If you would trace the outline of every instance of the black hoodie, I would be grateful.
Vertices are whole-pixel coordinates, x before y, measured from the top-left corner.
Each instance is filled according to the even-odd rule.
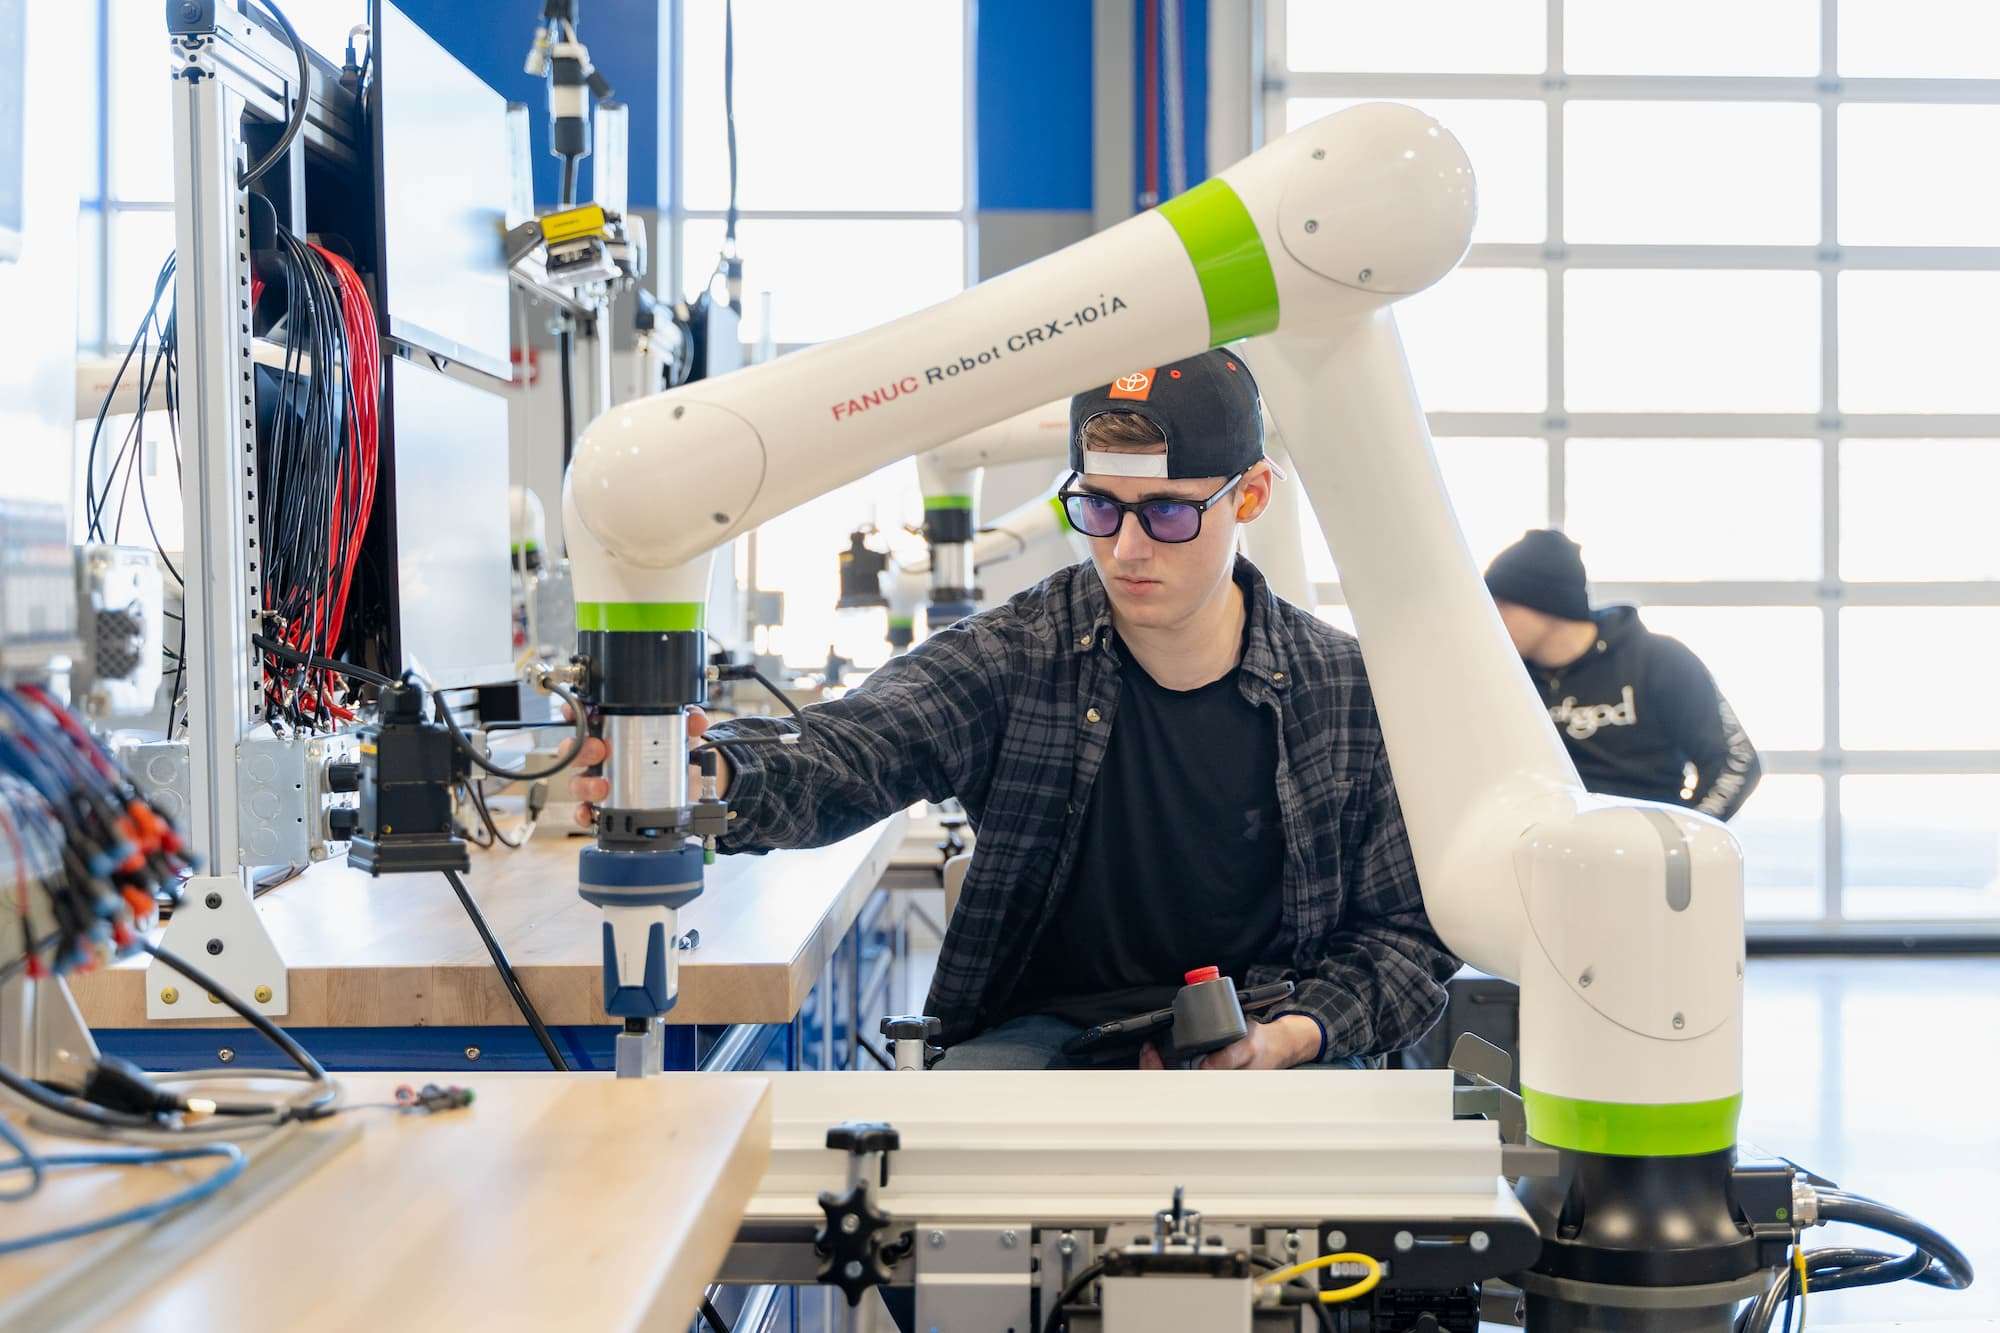
[[[1527,664],[1585,785],[1592,792],[1684,805],[1720,819],[1729,819],[1750,795],[1762,774],[1758,755],[1729,704],[1700,660],[1678,640],[1646,630],[1633,606],[1617,606],[1593,613],[1600,638],[1582,657],[1560,669]]]

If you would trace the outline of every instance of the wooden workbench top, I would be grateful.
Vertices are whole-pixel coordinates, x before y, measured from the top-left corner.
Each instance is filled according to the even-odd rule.
[[[522,1021],[458,900],[440,874],[415,874],[372,878],[341,861],[324,863],[259,898],[258,907],[289,969],[289,1007],[281,1022],[298,1027],[516,1026]],[[719,858],[708,870],[704,895],[679,913],[679,927],[699,931],[699,947],[682,953],[674,1023],[784,1023],[792,1021],[902,842],[906,817],[899,814],[839,843],[816,849]],[[474,849],[466,883],[544,1020],[553,1025],[608,1025],[602,1006],[601,914],[577,896],[578,839],[543,839],[516,851]],[[146,1027],[144,955],[104,972],[71,979],[83,1017],[94,1028]],[[191,1016],[204,1025],[233,1025],[215,1005]]]
[[[176,1253],[163,1278],[85,1320],[92,1329],[229,1331],[488,1328],[499,1329],[685,1330],[769,1161],[770,1101],[767,1080],[679,1075],[620,1081],[608,1076],[498,1075],[468,1080],[478,1099],[467,1109],[425,1116],[360,1109],[289,1133],[354,1135],[346,1145],[183,1259]],[[10,1236],[74,1223],[169,1194],[210,1169],[204,1164],[184,1173],[157,1168],[55,1172],[34,1199],[9,1206]],[[131,1228],[0,1258],[0,1310],[80,1260],[111,1273],[102,1247],[146,1238]],[[396,1084],[452,1076],[344,1076],[349,1102],[389,1100]],[[254,1157],[250,1169],[201,1208],[247,1206],[262,1189]],[[33,1136],[45,1152],[89,1148],[86,1142]],[[88,1283],[49,1283],[74,1300]]]

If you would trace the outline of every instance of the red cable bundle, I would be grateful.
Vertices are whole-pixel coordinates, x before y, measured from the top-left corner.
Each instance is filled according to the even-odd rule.
[[[378,413],[381,390],[380,348],[375,317],[364,286],[354,268],[343,257],[314,243],[310,247],[329,268],[340,296],[346,351],[347,418],[349,443],[336,482],[328,538],[329,561],[336,577],[318,616],[329,653],[339,644],[362,539],[374,501],[378,467]],[[322,687],[330,699],[339,677],[324,672]],[[331,711],[343,720],[352,720],[352,712],[332,705]],[[305,643],[291,645],[309,651]]]

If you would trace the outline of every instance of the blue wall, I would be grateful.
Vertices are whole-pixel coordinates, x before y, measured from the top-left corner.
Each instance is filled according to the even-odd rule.
[[[1092,153],[1092,6],[1085,0],[986,0],[979,9],[976,58],[977,206],[980,210],[1090,211],[1093,203]]]
[[[466,66],[509,100],[525,102],[530,108],[536,203],[545,209],[556,202],[559,186],[559,161],[548,152],[547,82],[527,76],[522,65],[543,11],[539,0],[395,0],[399,7]],[[581,6],[579,32],[594,64],[612,84],[618,99],[630,106],[629,201],[634,207],[651,208],[659,206],[662,147],[660,139],[660,58],[664,0],[589,0]],[[588,199],[592,186],[591,159],[584,160],[578,197]]]

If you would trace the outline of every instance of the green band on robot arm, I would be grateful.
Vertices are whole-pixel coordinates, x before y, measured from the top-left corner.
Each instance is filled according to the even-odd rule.
[[[1195,268],[1210,320],[1210,347],[1275,330],[1279,323],[1279,296],[1269,257],[1249,211],[1231,186],[1217,177],[1159,205],[1157,212],[1173,226]]]
[[[934,495],[924,497],[924,507],[926,511],[941,510],[968,510],[973,508],[973,498],[968,495]]]
[[[579,602],[576,608],[577,626],[580,631],[658,632],[681,631],[701,632],[705,627],[705,604],[696,602],[645,603],[609,602]]]
[[[1670,1104],[1633,1104],[1580,1100],[1542,1093],[1522,1085],[1529,1137],[1549,1146],[1615,1156],[1689,1156],[1719,1151],[1736,1146],[1741,1095],[1707,1101]]]

